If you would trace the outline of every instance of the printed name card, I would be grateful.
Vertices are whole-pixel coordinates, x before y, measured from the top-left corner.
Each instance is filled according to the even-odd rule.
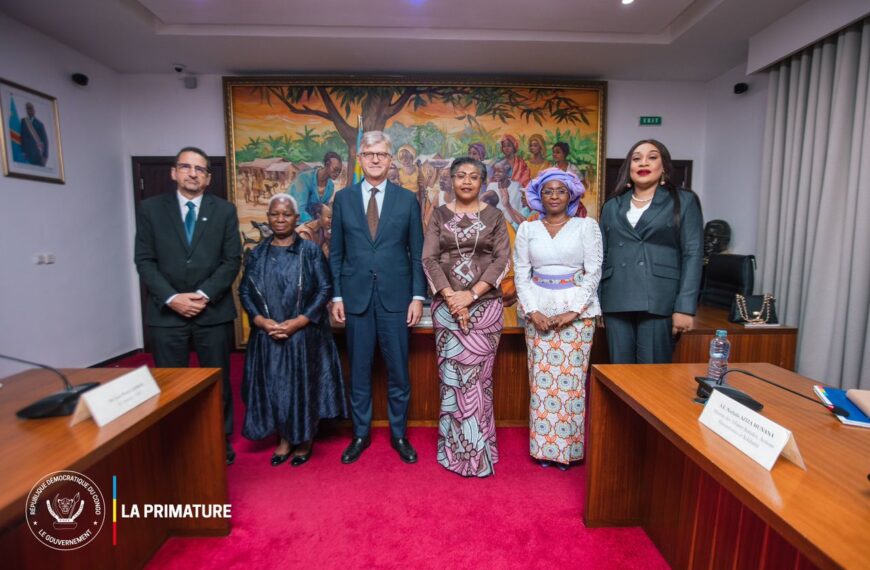
[[[777,459],[781,455],[802,469],[807,470],[791,431],[785,428],[718,391],[714,389],[699,419],[700,422],[769,471],[771,470]]]
[[[143,366],[109,382],[82,394],[72,417],[70,425],[74,425],[92,416],[100,428],[160,393],[160,389],[147,367]]]

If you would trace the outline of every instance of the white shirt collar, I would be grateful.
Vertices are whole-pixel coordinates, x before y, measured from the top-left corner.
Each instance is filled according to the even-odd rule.
[[[369,193],[373,187],[366,179],[363,179],[361,187],[363,192]],[[381,183],[376,186],[382,195],[384,193],[388,180],[384,179]]]
[[[199,210],[204,194],[205,193],[201,193],[197,198],[189,199],[182,195],[180,191],[177,190],[176,193],[179,204],[184,210],[188,201],[193,202],[197,210]]]

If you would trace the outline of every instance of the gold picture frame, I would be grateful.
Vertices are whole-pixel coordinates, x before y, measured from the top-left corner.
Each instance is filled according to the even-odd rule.
[[[65,179],[57,99],[52,96],[4,79],[0,78],[0,124],[2,124],[2,136],[0,136],[0,148],[2,152],[3,174],[7,176],[52,183],[65,184]]]
[[[605,164],[607,82],[551,78],[514,78],[439,76],[302,76],[223,77],[225,114],[228,200],[237,207],[245,251],[262,240],[267,200],[277,192],[294,193],[298,175],[322,166],[329,152],[338,153],[342,162],[341,174],[330,183],[332,195],[353,181],[358,130],[383,130],[393,138],[397,180],[405,187],[416,185],[425,224],[427,208],[447,194],[442,176],[453,158],[467,155],[474,144],[490,170],[505,160],[501,140],[509,135],[516,143],[513,164],[525,163],[528,170],[516,168],[527,177],[553,160],[553,145],[558,142],[568,144],[567,167],[579,174],[588,189],[583,201],[585,211],[596,220],[603,204]],[[236,321],[237,346],[244,346],[250,328],[242,315]],[[543,153],[531,154],[531,139],[544,142]],[[506,314],[506,326],[516,325],[516,315]],[[302,222],[317,224],[312,212],[310,222],[303,217]]]

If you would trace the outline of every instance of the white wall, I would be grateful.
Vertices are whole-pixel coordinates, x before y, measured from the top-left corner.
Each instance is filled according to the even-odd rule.
[[[705,219],[725,219],[732,229],[731,253],[754,254],[756,245],[765,120],[768,88],[767,75],[761,74],[747,77],[744,72],[746,66],[740,65],[706,84],[706,142],[703,160],[705,173],[703,180],[704,196],[703,203]],[[750,89],[740,96],[733,93],[733,85],[740,82],[747,83]]]
[[[107,68],[57,42],[0,14],[0,76],[58,98],[66,185],[59,185],[0,176],[0,347],[1,353],[67,367],[87,366],[137,348],[132,308],[139,302],[133,294],[130,269],[132,262],[127,216],[133,204],[123,166],[125,159],[121,147],[121,104],[117,75]],[[30,258],[37,252],[54,252],[58,261],[53,265],[35,266]],[[90,85],[83,88],[70,82],[72,72],[82,72],[90,77]],[[18,365],[0,361],[0,377],[24,368]]]

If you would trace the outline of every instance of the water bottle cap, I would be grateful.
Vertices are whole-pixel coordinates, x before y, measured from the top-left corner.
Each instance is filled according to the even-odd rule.
[[[721,329],[716,331],[716,336],[720,338],[724,338],[727,337],[727,331]]]

